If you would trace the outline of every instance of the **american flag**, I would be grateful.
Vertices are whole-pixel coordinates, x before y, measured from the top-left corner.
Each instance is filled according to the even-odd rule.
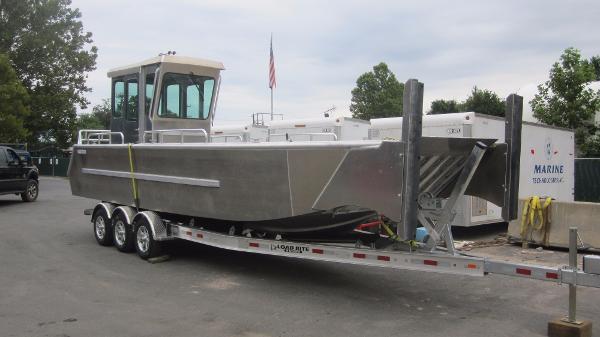
[[[272,88],[276,87],[276,83],[275,68],[273,52],[272,41],[272,37],[271,35],[270,48],[270,54],[269,73],[269,88],[273,89]]]

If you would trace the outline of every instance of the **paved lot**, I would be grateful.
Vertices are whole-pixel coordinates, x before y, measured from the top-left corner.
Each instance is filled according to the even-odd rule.
[[[498,276],[473,278],[305,261],[232,252],[184,243],[170,247],[171,261],[155,264],[144,262],[134,254],[122,254],[113,247],[102,247],[96,244],[88,217],[82,214],[83,209],[93,206],[93,201],[71,196],[67,181],[59,178],[42,178],[40,200],[28,205],[15,196],[0,196],[0,336],[370,336],[545,336],[547,320],[566,313],[568,288],[548,283]],[[600,335],[600,289],[581,289],[579,293],[579,311],[581,317],[594,320],[594,333]]]

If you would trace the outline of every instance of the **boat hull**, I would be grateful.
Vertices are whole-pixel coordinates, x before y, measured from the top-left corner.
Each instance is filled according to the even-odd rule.
[[[160,144],[108,145],[75,145],[69,168],[70,186],[74,195],[125,205],[135,205],[132,183],[134,179],[139,199],[139,208],[194,217],[242,222],[266,223],[270,221],[326,212],[350,206],[354,209],[376,211],[395,221],[400,221],[402,178],[403,143],[394,141],[362,141],[354,142],[261,143],[257,144]],[[493,140],[423,137],[422,142],[421,192],[427,191],[437,196],[447,195],[466,158],[478,140],[492,146]],[[505,146],[494,146],[488,151],[467,191],[502,206],[504,194],[504,162]],[[285,227],[285,223],[301,232],[303,226],[290,225],[293,221],[284,221],[269,230]],[[310,225],[307,221],[306,230],[317,230]],[[318,231],[324,228],[320,222]],[[486,188],[480,187],[485,180]]]

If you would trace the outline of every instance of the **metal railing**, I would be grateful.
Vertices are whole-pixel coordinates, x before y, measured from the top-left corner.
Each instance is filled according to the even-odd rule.
[[[113,144],[113,136],[117,136],[120,140],[120,142],[114,144],[124,144],[124,136],[122,132],[116,132],[108,130],[90,129],[84,129],[78,131],[78,144]]]
[[[185,143],[185,137],[201,137],[205,140],[202,142],[210,142],[210,137],[205,129],[164,129],[160,130],[155,130],[145,131],[143,135],[150,135],[150,143],[165,143],[164,136],[175,136],[179,137],[179,143]],[[144,141],[146,141],[146,137],[144,137]]]
[[[313,137],[320,136],[328,137],[332,137],[332,140],[337,141],[338,139],[337,135],[334,133],[280,133],[278,134],[270,134],[269,137],[285,137],[285,139],[283,140],[289,141],[293,141],[293,138],[297,136],[307,136],[309,137],[309,141],[313,141]]]
[[[253,125],[266,125],[271,119],[272,116],[274,118],[272,119],[283,120],[283,114],[275,114],[271,115],[270,113],[256,113],[252,114]]]
[[[224,138],[224,142],[228,142],[229,137],[230,138],[233,138],[239,140],[239,142],[243,142],[244,140],[242,135],[230,134],[218,134],[216,135],[211,135],[211,141],[214,141],[215,139]]]

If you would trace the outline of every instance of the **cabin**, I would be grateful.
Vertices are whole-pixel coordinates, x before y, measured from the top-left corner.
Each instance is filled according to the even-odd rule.
[[[221,62],[189,57],[170,55],[161,55],[141,62],[109,70],[108,76],[111,80],[111,142],[121,142],[113,138],[122,137],[122,142],[133,143],[152,141],[162,141],[166,138],[173,138],[182,142],[193,141],[208,141],[210,130],[215,113],[220,82],[220,72],[225,69]]]

